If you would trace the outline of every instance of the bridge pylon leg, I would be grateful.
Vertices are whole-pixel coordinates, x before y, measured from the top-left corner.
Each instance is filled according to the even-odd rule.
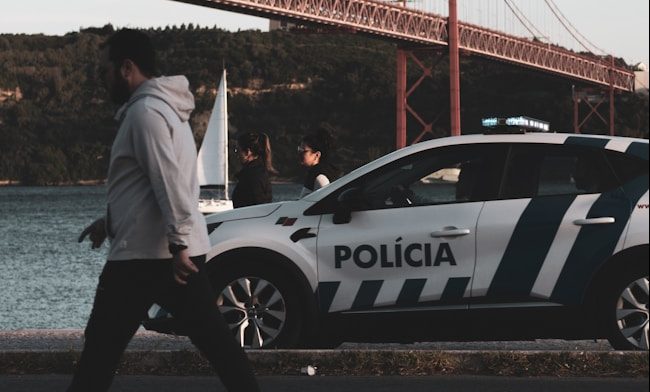
[[[600,127],[604,125],[606,128],[605,132],[612,136],[615,136],[615,119],[614,92],[613,88],[604,88],[585,87],[581,88],[574,86],[572,88],[573,110],[573,121],[574,133],[583,133],[586,128],[587,133],[597,133],[603,131]],[[581,107],[586,107],[587,112],[581,113]],[[605,107],[608,107],[608,114],[603,113]],[[596,128],[595,124],[599,124],[601,126]],[[607,101],[610,105],[604,105]],[[581,114],[585,116],[581,117]]]
[[[450,114],[451,136],[459,136],[461,133],[460,102],[460,75],[459,52],[459,33],[457,7],[457,0],[449,0],[448,36],[449,50],[449,62],[450,70],[449,74],[450,80]]]
[[[397,62],[396,71],[397,75],[396,108],[396,117],[397,121],[396,128],[396,150],[406,146],[407,134],[406,96],[407,80],[407,52],[399,47],[397,50]]]
[[[444,52],[435,49],[411,48],[400,47],[397,51],[396,84],[396,150],[405,147],[408,143],[408,113],[418,123],[420,127],[418,136],[410,144],[414,144],[420,141],[428,134],[434,138],[433,128],[434,124],[442,117],[442,111],[436,115],[432,121],[425,120],[425,116],[417,112],[409,103],[409,98],[420,85],[428,78],[432,78],[432,71],[446,55]],[[417,80],[410,85],[408,79],[408,68],[409,60],[417,66],[421,72]],[[433,59],[431,66],[426,65],[423,57],[427,55],[431,55]]]

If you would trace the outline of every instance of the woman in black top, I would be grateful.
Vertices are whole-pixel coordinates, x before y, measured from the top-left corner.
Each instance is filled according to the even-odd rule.
[[[235,152],[239,160],[242,165],[242,169],[235,175],[238,181],[232,193],[232,199],[234,208],[249,206],[257,204],[268,203],[272,201],[272,192],[269,174],[275,174],[276,172],[272,165],[272,159],[270,143],[268,136],[264,133],[252,132],[238,134]]]
[[[301,197],[305,196],[310,193],[327,185],[338,177],[339,171],[335,166],[330,163],[331,154],[334,147],[334,139],[325,129],[320,131],[304,136],[298,149],[300,164],[308,168],[308,171],[305,177],[304,186],[301,193]]]

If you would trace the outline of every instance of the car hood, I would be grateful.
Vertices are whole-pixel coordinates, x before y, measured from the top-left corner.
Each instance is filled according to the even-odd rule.
[[[263,217],[268,216],[278,209],[284,202],[279,202],[277,203],[271,203],[239,208],[227,211],[217,213],[206,216],[206,224],[229,221]]]

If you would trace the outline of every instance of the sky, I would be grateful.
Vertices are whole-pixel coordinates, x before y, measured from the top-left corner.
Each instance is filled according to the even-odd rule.
[[[109,23],[117,27],[152,27],[193,23],[195,25],[217,27],[233,31],[251,29],[268,30],[268,20],[260,18],[217,10],[168,0],[66,0],[62,1],[44,0],[0,0],[0,33],[15,33],[60,35],[86,27],[99,27]],[[580,32],[592,42],[604,50],[618,57],[622,57],[630,64],[641,62],[649,64],[649,0],[554,0],[558,7]],[[486,0],[458,0],[459,5],[462,2],[477,2]],[[543,2],[542,0],[522,0]]]

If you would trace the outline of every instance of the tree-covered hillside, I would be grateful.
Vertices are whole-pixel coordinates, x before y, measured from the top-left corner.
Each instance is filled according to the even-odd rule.
[[[228,70],[230,123],[232,133],[243,130],[263,130],[271,136],[276,167],[284,179],[302,176],[295,151],[302,135],[319,127],[329,128],[338,139],[337,161],[343,170],[348,171],[393,149],[395,124],[395,45],[353,34],[296,32],[225,31],[217,29],[197,29],[191,25],[148,31],[159,51],[159,65],[163,75],[186,74],[196,97],[197,108],[192,118],[197,146],[201,142],[222,68]],[[112,118],[115,108],[107,99],[96,72],[98,47],[112,31],[111,25],[61,36],[23,35],[0,35],[0,179],[18,180],[26,184],[54,184],[104,178],[112,141],[116,128]],[[489,115],[525,115],[550,121],[554,130],[572,130],[571,82],[521,68],[471,57],[461,59],[462,132],[479,131],[480,118]],[[440,116],[434,130],[436,136],[448,135],[448,76],[446,59],[434,68],[433,75],[409,99],[409,104],[430,119]],[[625,94],[617,97],[617,133],[648,137],[648,96]],[[411,116],[409,120],[409,141],[418,136],[418,127]],[[420,74],[414,63],[409,63],[409,79],[415,81]],[[595,132],[604,132],[604,126],[594,122],[592,127]],[[233,161],[231,167],[234,172],[239,166]]]

